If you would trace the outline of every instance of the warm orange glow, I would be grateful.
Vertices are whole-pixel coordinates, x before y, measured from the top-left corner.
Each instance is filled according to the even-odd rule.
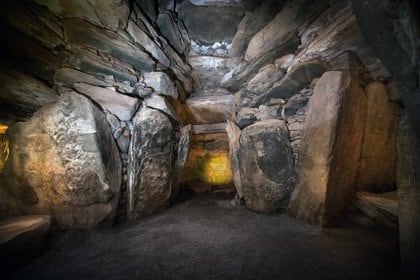
[[[0,134],[5,134],[8,127],[9,126],[4,125],[0,125]]]
[[[9,155],[9,143],[5,135],[6,134],[0,134],[0,172],[2,171],[7,160]]]
[[[193,183],[198,182],[202,182],[207,183],[211,185],[224,185],[233,183],[230,159],[228,152],[216,151],[211,151],[195,150],[191,150],[185,167],[184,176],[184,182]]]

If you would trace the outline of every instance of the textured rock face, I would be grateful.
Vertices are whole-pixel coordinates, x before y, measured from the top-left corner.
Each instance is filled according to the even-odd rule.
[[[75,93],[69,93],[62,96],[56,104],[46,106],[36,113],[30,121],[16,124],[8,129],[11,147],[11,156],[0,179],[2,188],[6,188],[10,196],[0,203],[10,206],[11,210],[19,211],[25,214],[49,214],[56,219],[61,229],[88,229],[100,226],[108,226],[112,225],[117,206],[119,190],[121,179],[121,164],[116,146],[110,132],[106,118],[88,99]]]
[[[335,224],[339,221],[349,204],[355,189],[357,168],[359,159],[364,128],[366,108],[365,94],[356,81],[352,80],[348,73],[334,71],[325,73],[318,81],[309,104],[305,125],[301,141],[297,170],[297,182],[289,206],[289,213],[298,218],[314,223],[326,226]]]
[[[187,28],[192,39],[206,45],[212,45],[216,42],[231,42],[236,30],[236,29],[244,14],[244,9],[238,6],[196,6],[186,1],[177,8],[177,12],[180,14],[180,18],[184,21],[186,28]]]
[[[398,196],[399,202],[399,218],[400,248],[402,264],[402,274],[409,279],[415,279],[418,271],[418,261],[420,258],[420,190],[420,142],[416,140],[414,127],[406,114],[402,116],[397,140],[398,150],[397,173]]]
[[[399,106],[390,102],[385,85],[379,82],[372,82],[365,89],[367,97],[367,108],[366,123],[360,159],[360,164],[357,177],[357,189],[373,192],[380,192],[391,191],[396,188],[395,178],[396,162],[396,137],[400,119],[401,110]]]
[[[240,164],[238,154],[240,147],[240,139],[241,131],[237,125],[231,121],[227,122],[226,130],[229,143],[229,151],[231,163],[233,180],[239,199],[243,198],[242,184],[241,180],[240,169]]]
[[[265,120],[254,124],[244,129],[241,134],[238,153],[238,157],[243,197],[247,208],[261,212],[270,213],[286,207],[292,191],[294,174],[293,167],[293,158],[288,136],[287,128],[284,122],[280,120]]]
[[[173,128],[171,122],[164,114],[152,109],[146,108],[141,108],[133,118],[133,129],[129,151],[128,172],[128,217],[131,219],[146,217],[157,211],[165,208],[168,204],[171,194],[171,181],[173,169],[175,146],[173,135]]]

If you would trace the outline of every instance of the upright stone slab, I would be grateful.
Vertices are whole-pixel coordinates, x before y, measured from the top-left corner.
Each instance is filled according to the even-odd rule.
[[[89,229],[100,226],[108,226],[112,225],[117,207],[119,191],[121,182],[121,163],[118,151],[105,116],[87,98],[73,92],[62,95],[57,103],[45,106],[33,115],[30,121],[17,123],[8,129],[8,137],[10,141],[10,157],[0,177],[0,183],[1,193],[10,195],[0,198],[0,204],[6,204],[13,210],[26,214],[49,214],[56,220],[60,229],[68,230],[81,229]]]
[[[400,120],[401,109],[399,105],[390,102],[386,87],[385,85],[379,82],[373,82],[365,87],[367,98],[367,106],[366,125],[364,134],[357,179],[357,189],[360,190],[380,193],[395,190],[396,186],[395,176],[396,172],[396,140],[397,132]]]
[[[171,201],[176,199],[178,194],[182,179],[185,165],[188,155],[190,151],[192,135],[192,130],[193,130],[191,125],[187,125],[182,127],[177,152],[177,157],[175,162],[174,167],[173,179],[171,189]]]
[[[233,179],[234,183],[237,193],[239,199],[243,198],[243,194],[242,187],[240,171],[240,163],[238,157],[238,152],[240,147],[239,143],[241,134],[241,129],[233,122],[229,120],[227,122],[226,130],[229,143],[229,151],[231,163]]]
[[[418,261],[420,258],[420,145],[419,141],[416,137],[414,127],[406,114],[402,117],[397,140],[398,146],[397,177],[399,206],[399,234],[401,258],[401,279],[416,279],[418,275],[419,269]]]
[[[354,193],[358,163],[363,135],[366,111],[365,96],[364,92],[357,82],[351,78],[349,73],[336,71],[324,73],[317,83],[312,97],[309,102],[307,116],[300,145],[299,157],[297,167],[297,181],[289,206],[289,211],[291,215],[309,222],[326,226],[335,224],[339,222],[348,206]]]
[[[239,143],[238,158],[243,196],[247,208],[261,212],[270,213],[286,207],[292,191],[294,178],[293,159],[292,151],[289,140],[288,131],[284,121],[273,119],[258,122],[245,128],[242,132]]]
[[[141,218],[148,216],[161,209],[164,209],[168,204],[171,194],[171,186],[174,156],[173,128],[171,122],[167,116],[159,111],[144,107],[136,113],[133,119],[133,129],[129,151],[128,168],[128,216],[130,219]]]

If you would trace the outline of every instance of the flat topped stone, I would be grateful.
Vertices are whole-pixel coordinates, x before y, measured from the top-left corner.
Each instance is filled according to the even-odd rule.
[[[32,232],[39,232],[44,234],[48,231],[50,224],[50,216],[46,215],[28,215],[26,216],[21,216],[8,219],[0,222],[0,246],[14,239],[20,235],[24,233]]]

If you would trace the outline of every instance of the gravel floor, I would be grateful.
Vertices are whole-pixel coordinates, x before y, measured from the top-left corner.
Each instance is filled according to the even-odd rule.
[[[397,279],[399,258],[398,253],[398,236],[396,232],[385,228],[370,229],[355,225],[348,224],[340,228],[323,229],[319,227],[305,224],[282,214],[269,216],[254,213],[240,207],[231,207],[229,198],[223,194],[207,194],[197,195],[183,194],[181,199],[170,209],[151,218],[141,221],[127,222],[110,229],[95,230],[88,232],[55,232],[50,235],[48,247],[44,254],[22,267],[14,271],[6,279],[159,279],[368,279]]]

